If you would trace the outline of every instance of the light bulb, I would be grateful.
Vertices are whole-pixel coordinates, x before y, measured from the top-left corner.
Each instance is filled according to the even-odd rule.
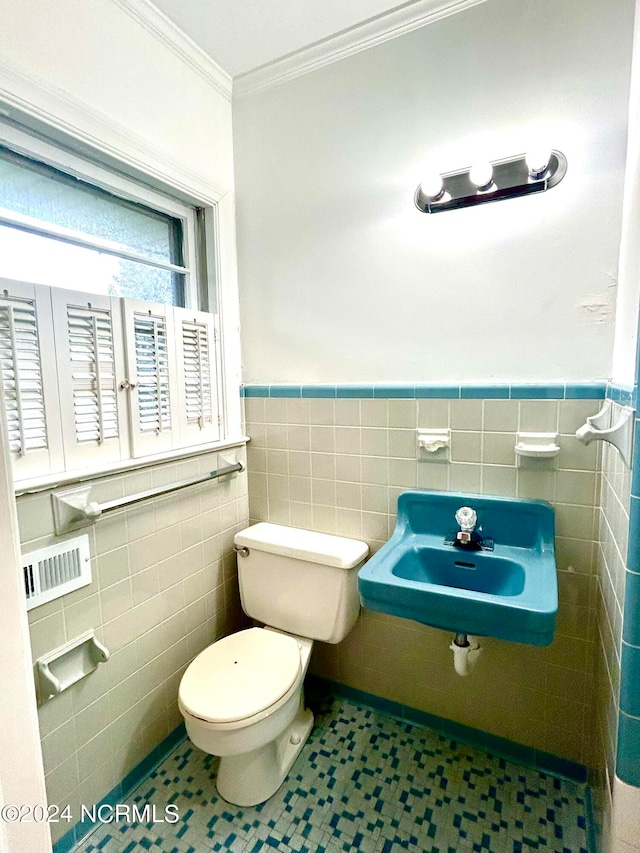
[[[427,201],[438,201],[444,194],[444,189],[442,177],[436,173],[430,173],[421,181],[419,189],[420,195]]]
[[[551,150],[548,148],[541,147],[533,149],[526,154],[525,160],[530,177],[537,179],[541,177],[547,170],[551,156]]]
[[[493,167],[491,163],[487,161],[488,162],[479,162],[473,165],[469,172],[469,178],[472,183],[477,186],[479,190],[485,190],[489,188],[493,181]]]

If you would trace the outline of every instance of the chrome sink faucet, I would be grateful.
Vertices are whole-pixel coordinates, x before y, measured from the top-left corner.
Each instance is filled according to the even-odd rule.
[[[477,514],[475,510],[467,506],[463,506],[456,511],[455,515],[455,519],[461,529],[456,534],[453,544],[458,547],[474,550],[478,550],[481,546],[481,539],[479,535],[475,530],[477,522]]]

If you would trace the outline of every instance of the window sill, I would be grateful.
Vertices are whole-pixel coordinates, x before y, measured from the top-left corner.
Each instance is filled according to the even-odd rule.
[[[236,438],[168,452],[142,458],[125,460],[107,465],[102,465],[95,470],[88,470],[65,472],[47,475],[43,477],[33,478],[15,483],[15,497],[27,494],[32,494],[61,486],[89,481],[113,474],[117,474],[142,469],[166,462],[185,459],[230,448],[244,446],[251,439],[247,436],[241,435]]]

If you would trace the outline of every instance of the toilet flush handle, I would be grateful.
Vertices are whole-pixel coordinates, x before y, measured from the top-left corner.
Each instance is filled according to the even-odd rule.
[[[235,545],[234,549],[237,554],[242,557],[247,557],[249,554],[249,548],[245,546],[241,546]]]

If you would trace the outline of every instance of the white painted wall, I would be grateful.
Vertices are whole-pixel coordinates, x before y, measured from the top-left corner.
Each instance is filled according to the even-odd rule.
[[[230,437],[240,435],[241,411],[236,390],[240,383],[237,280],[235,250],[234,176],[230,77],[183,34],[148,0],[55,0],[0,0],[0,115],[43,133],[46,137],[100,160],[198,205],[217,204],[217,216],[211,219],[220,251],[212,263],[219,286],[220,312],[223,316],[224,375],[229,394],[225,413]],[[5,136],[0,126],[0,144]]]
[[[216,265],[224,300],[223,310],[229,335],[225,373],[232,392],[239,382],[237,347],[237,290],[235,276],[235,234],[233,218],[233,171],[230,86],[229,77],[172,29],[147,0],[0,0],[0,115],[64,141],[70,148],[95,152],[100,159],[115,162],[128,173],[149,175],[150,182],[171,188],[178,196],[207,204],[220,202],[214,226],[221,246]],[[33,804],[46,802],[26,614],[19,580],[17,527],[4,430],[4,415],[0,411],[0,532],[3,591],[0,601],[0,622],[3,632],[3,654],[0,660],[0,803]],[[45,851],[50,848],[49,826],[39,823],[0,824],[0,851]],[[232,393],[229,417],[232,431],[239,432],[240,413],[238,396]]]
[[[0,804],[12,804],[30,806],[46,806],[46,799],[27,619],[19,559],[20,555],[18,529],[5,421],[4,403],[0,396],[0,529],[2,580],[2,594],[0,598],[0,623],[2,627],[2,654],[0,658],[0,753]],[[44,853],[51,847],[49,827],[46,823],[29,822],[0,822],[0,851],[31,851]]]
[[[635,370],[640,292],[640,196],[640,2],[637,0],[634,27],[634,44],[629,107],[629,123],[622,226],[619,269],[619,286],[617,296],[614,351],[612,376],[615,382],[631,387],[636,380]]]
[[[150,174],[172,172],[176,185],[209,199],[223,195],[233,186],[230,78],[186,38],[178,38],[167,20],[146,0],[55,0],[0,0],[0,101],[27,112],[105,152],[121,155],[125,149],[133,164]]]
[[[633,0],[493,0],[281,85],[234,102],[234,141],[244,382],[574,380],[610,377],[632,33]],[[433,216],[422,215],[413,208],[413,193],[427,162],[442,171],[470,165],[477,156],[494,159],[519,153],[541,138],[565,153],[570,167],[559,187],[538,196]]]

